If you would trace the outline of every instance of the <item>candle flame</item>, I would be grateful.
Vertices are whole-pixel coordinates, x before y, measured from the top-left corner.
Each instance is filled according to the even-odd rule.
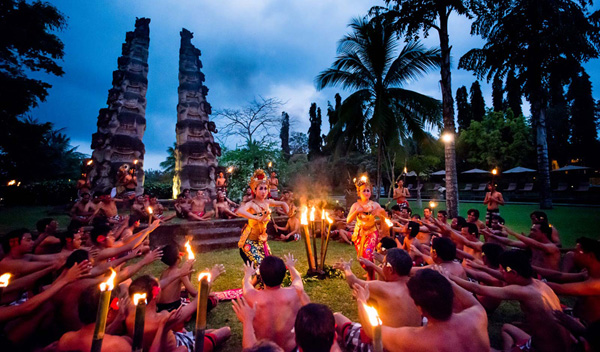
[[[185,247],[188,254],[188,260],[194,260],[195,258],[195,256],[192,250],[189,239],[185,244]]]
[[[88,166],[93,164],[93,160],[91,159],[86,163]]]
[[[10,181],[9,181],[7,185],[10,186],[14,185],[16,184],[16,180],[12,180]]]
[[[310,221],[315,221],[315,212],[316,210],[314,206],[311,208],[310,215]]]
[[[328,212],[325,212],[325,218],[329,224],[333,224],[334,220],[333,222],[333,219],[331,219]]]
[[[393,223],[390,219],[386,218],[384,218],[384,220],[388,227],[393,227]]]
[[[133,297],[134,306],[135,305],[137,306],[140,300],[143,300],[145,305],[146,303],[147,305],[146,294],[147,293],[142,294],[138,293],[135,293]]]
[[[148,207],[148,212],[149,214],[153,214],[153,210],[152,207]]]
[[[306,206],[304,206],[302,207],[301,220],[301,225],[308,225],[308,210]]]
[[[429,205],[431,208],[435,208],[437,205],[438,204],[432,201],[429,203]]]
[[[111,273],[111,274],[109,278],[106,281],[101,283],[100,286],[100,290],[103,292],[107,291],[105,290],[112,291],[114,287],[114,280],[116,277],[116,271],[111,268],[110,267]]]
[[[3,288],[8,286],[11,275],[10,273],[6,273],[0,276],[0,287],[2,287]]]
[[[373,307],[367,305],[363,305],[366,311],[371,325],[373,326],[377,326],[382,325],[382,323],[379,317],[377,310]]]
[[[211,280],[211,274],[208,272],[204,272],[200,273],[198,277],[198,281],[200,281],[204,278],[206,277],[208,282],[212,281]]]

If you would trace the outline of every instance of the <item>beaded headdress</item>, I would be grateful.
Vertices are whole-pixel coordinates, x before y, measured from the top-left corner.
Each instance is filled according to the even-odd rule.
[[[264,170],[260,169],[257,169],[254,173],[249,182],[249,186],[251,189],[253,193],[258,185],[263,184],[268,184],[268,178]]]
[[[353,180],[357,190],[358,191],[360,187],[364,185],[371,186],[371,184],[369,178],[365,175],[364,175],[357,179],[356,178]]]

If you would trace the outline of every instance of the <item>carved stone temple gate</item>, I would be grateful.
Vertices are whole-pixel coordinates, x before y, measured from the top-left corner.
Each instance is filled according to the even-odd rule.
[[[176,132],[177,138],[175,176],[173,182],[173,193],[174,197],[184,189],[189,189],[193,191],[204,190],[206,194],[212,198],[216,197],[215,180],[215,173],[217,166],[217,157],[221,155],[221,147],[215,142],[212,134],[217,132],[215,123],[208,120],[211,113],[211,106],[206,100],[208,89],[203,83],[205,79],[204,75],[201,71],[202,64],[199,58],[202,52],[190,43],[194,35],[186,29],[182,29],[179,62],[179,79]]]
[[[97,123],[98,131],[92,135],[93,165],[88,177],[94,192],[104,192],[116,187],[119,194],[126,190],[133,191],[138,194],[143,193],[143,163],[145,148],[142,140],[146,127],[145,115],[148,66],[149,28],[150,19],[141,18],[136,20],[134,32],[127,32],[125,42],[122,46],[122,55],[118,59],[118,70],[113,72],[113,86],[109,91],[107,103],[108,107],[100,110]],[[133,177],[137,178],[137,186],[133,182]],[[129,181],[123,181],[127,176]]]

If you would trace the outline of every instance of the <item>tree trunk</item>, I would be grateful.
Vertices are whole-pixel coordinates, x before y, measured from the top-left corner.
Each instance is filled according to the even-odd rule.
[[[420,183],[420,178],[417,173],[417,206],[418,208],[422,208],[421,190]]]
[[[540,193],[540,209],[552,209],[552,199],[550,177],[546,127],[546,107],[539,96],[537,97],[533,96],[532,98],[531,106],[532,120],[535,128],[536,136],[536,146],[538,169],[538,181]]]
[[[381,157],[382,149],[381,142],[381,137],[379,137],[377,154],[378,152],[377,161],[377,173],[376,190],[376,194],[375,198],[378,203],[380,199],[381,179]]]
[[[448,32],[448,18],[442,11],[439,15],[440,19],[440,30],[438,31],[440,39],[440,45],[442,58],[441,69],[441,80],[440,82],[442,94],[444,132],[449,133],[454,137],[455,135],[454,110],[451,83],[450,50]],[[446,206],[449,218],[453,218],[459,215],[459,201],[456,164],[455,143],[454,138],[451,142],[445,143],[446,199]]]

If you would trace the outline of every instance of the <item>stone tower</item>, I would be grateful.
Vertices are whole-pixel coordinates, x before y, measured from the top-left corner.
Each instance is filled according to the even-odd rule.
[[[134,32],[127,32],[125,42],[122,46],[122,55],[118,59],[118,69],[113,72],[112,88],[108,92],[107,108],[100,109],[97,123],[98,131],[92,135],[93,167],[88,176],[94,191],[106,191],[116,187],[118,195],[128,191],[134,191],[138,194],[143,193],[143,162],[145,147],[142,140],[146,127],[145,115],[148,66],[149,32],[150,19],[144,18],[136,19]],[[137,185],[131,182],[132,177],[137,177]],[[129,175],[129,181],[124,181],[125,175]]]
[[[177,137],[175,176],[173,184],[173,193],[174,197],[184,189],[189,189],[193,191],[203,190],[212,198],[216,197],[215,184],[215,172],[217,165],[217,157],[221,155],[221,147],[215,142],[212,134],[217,132],[215,123],[208,120],[211,113],[211,106],[206,100],[208,89],[203,83],[205,79],[204,75],[201,71],[202,64],[199,58],[201,52],[190,42],[194,35],[185,28],[180,32],[181,40],[179,62],[179,77],[176,133]]]

